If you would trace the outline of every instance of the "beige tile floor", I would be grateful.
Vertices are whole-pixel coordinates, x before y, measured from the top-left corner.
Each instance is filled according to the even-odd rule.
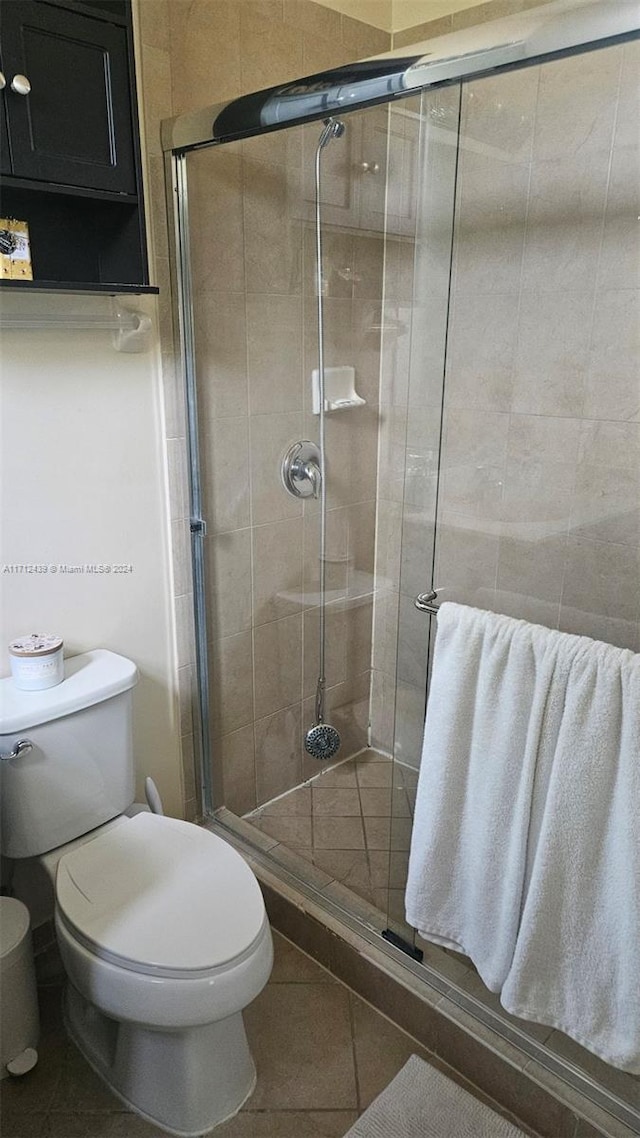
[[[255,1094],[240,1114],[214,1131],[216,1138],[340,1138],[413,1053],[427,1057],[418,1044],[284,938],[275,933],[275,967],[266,989],[245,1013],[246,1027],[259,1073]],[[40,989],[42,1028],[39,1063],[33,1072],[21,1079],[4,1080],[0,1086],[2,1138],[153,1138],[164,1133],[132,1114],[104,1087],[65,1035],[60,1013],[61,987],[54,985]]]

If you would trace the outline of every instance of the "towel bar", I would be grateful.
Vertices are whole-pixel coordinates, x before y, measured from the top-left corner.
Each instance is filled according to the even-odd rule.
[[[435,602],[437,598],[437,592],[432,590],[428,592],[419,594],[415,599],[414,604],[419,611],[428,613],[430,615],[437,616],[439,607]]]

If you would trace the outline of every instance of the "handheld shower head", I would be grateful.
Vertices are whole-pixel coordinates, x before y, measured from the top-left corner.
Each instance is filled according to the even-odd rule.
[[[345,125],[342,121],[332,118],[324,120],[324,128],[320,136],[318,144],[318,151],[322,150],[332,138],[340,138],[345,132]]]
[[[341,744],[341,738],[337,729],[323,722],[318,722],[306,732],[304,743],[305,749],[312,757],[321,760],[327,760],[337,753]]]

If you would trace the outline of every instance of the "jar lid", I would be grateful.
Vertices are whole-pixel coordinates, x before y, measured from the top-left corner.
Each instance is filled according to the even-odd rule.
[[[31,635],[14,639],[9,645],[9,651],[13,656],[22,657],[38,657],[52,654],[60,650],[64,644],[62,638],[48,634],[31,634]]]

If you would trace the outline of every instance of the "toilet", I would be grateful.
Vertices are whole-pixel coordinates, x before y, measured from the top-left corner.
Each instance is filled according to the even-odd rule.
[[[56,933],[67,977],[64,1007],[67,1030],[87,1061],[126,1105],[168,1132],[186,1136],[200,1135],[236,1113],[254,1089],[256,1076],[241,1012],[260,993],[269,978],[273,960],[272,939],[260,887],[249,866],[226,841],[196,825],[135,808],[132,733],[132,692],[138,676],[134,663],[107,650],[95,650],[65,661],[65,681],[38,693],[17,690],[10,679],[0,681],[0,767],[1,853],[11,859],[36,859],[54,881]]]

